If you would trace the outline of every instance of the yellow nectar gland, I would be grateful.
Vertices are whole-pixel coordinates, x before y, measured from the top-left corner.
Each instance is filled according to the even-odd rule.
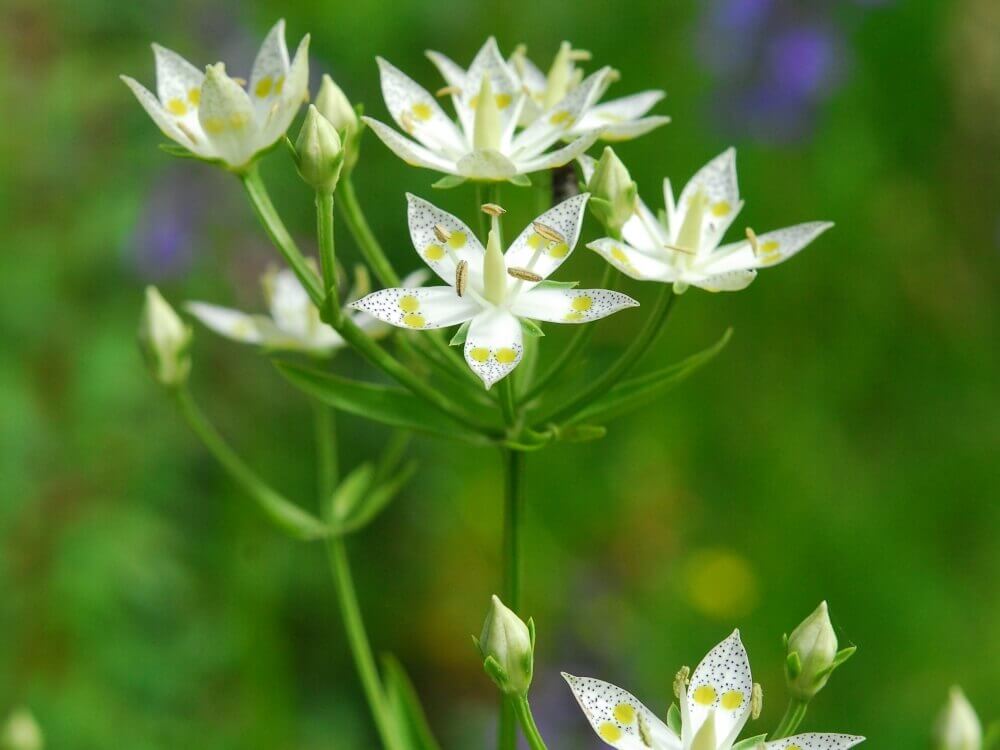
[[[472,359],[480,363],[484,363],[490,358],[490,353],[488,349],[479,347],[470,350],[469,354]]]
[[[425,251],[425,257],[431,261],[436,261],[440,260],[444,257],[445,253],[444,249],[439,244],[429,244]]]
[[[432,116],[433,111],[429,105],[425,103],[417,103],[412,106],[413,115],[418,119],[424,121],[429,120]]]
[[[451,233],[451,234],[447,241],[450,248],[457,250],[465,246],[467,238],[465,232],[457,231]]]
[[[613,712],[614,716],[621,724],[628,725],[635,721],[636,716],[634,708],[630,705],[625,703],[616,705]]]
[[[742,691],[727,691],[721,698],[721,707],[727,710],[736,710],[742,705],[744,698]]]
[[[567,256],[569,252],[569,247],[565,242],[554,244],[548,251],[549,256],[556,258],[563,258]]]
[[[550,118],[550,123],[553,125],[563,125],[567,127],[571,124],[572,120],[570,113],[565,110],[561,110],[554,113]]]
[[[417,311],[420,306],[419,300],[415,296],[409,295],[401,297],[398,304],[401,310],[405,313],[412,313]]]
[[[591,309],[593,302],[592,298],[588,296],[578,296],[572,300],[571,307],[576,311],[584,312]]]
[[[173,98],[168,101],[167,108],[171,113],[177,116],[182,116],[186,114],[188,110],[188,108],[184,101],[178,98]]]
[[[612,723],[606,722],[599,727],[598,734],[604,740],[608,742],[615,742],[621,739],[622,733],[619,727]]]
[[[715,217],[725,217],[731,210],[731,206],[728,202],[723,200],[716,203],[712,206],[711,211]]]
[[[517,356],[516,352],[512,349],[508,348],[500,348],[495,354],[496,360],[501,364],[511,364],[516,360]]]
[[[696,703],[707,706],[712,704],[716,701],[717,694],[714,688],[708,685],[704,685],[695,689],[692,696]]]
[[[265,98],[270,94],[274,85],[273,79],[269,76],[265,76],[258,81],[254,89],[254,94],[259,98]]]
[[[418,313],[408,313],[403,316],[403,323],[407,326],[413,328],[423,328],[426,322],[423,316]]]
[[[196,107],[200,105],[201,88],[191,88],[188,92],[188,100],[192,106]]]

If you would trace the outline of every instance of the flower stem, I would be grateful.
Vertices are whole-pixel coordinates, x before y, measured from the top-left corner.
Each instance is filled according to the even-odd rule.
[[[541,426],[553,422],[560,422],[572,416],[589,403],[605,393],[626,375],[655,341],[669,316],[677,297],[669,285],[662,285],[652,310],[642,329],[619,359],[607,370],[574,398],[553,412],[544,415],[537,421]]]
[[[273,243],[295,274],[315,305],[321,309],[326,295],[316,274],[310,267],[280,218],[269,196],[260,174],[258,167],[255,165],[240,176],[251,203],[260,221]]]
[[[514,710],[523,732],[531,750],[547,750],[547,747],[539,731],[535,722],[526,696],[519,696],[512,699]]]
[[[343,176],[337,188],[341,213],[365,260],[384,287],[399,287],[400,280],[371,229],[360,205],[350,176]]]
[[[334,231],[334,197],[332,193],[316,192],[317,234],[321,269],[323,281],[326,312],[332,325],[338,325],[342,314],[338,287]]]
[[[768,738],[769,741],[781,739],[788,737],[794,734],[805,717],[808,706],[808,702],[792,698],[789,703],[785,713],[777,727]]]
[[[503,418],[508,428],[515,428],[518,418],[515,402],[513,379],[513,372],[499,382],[498,389],[499,401]]]
[[[525,456],[523,452],[510,449],[502,449],[505,491],[503,545],[503,601],[514,613],[519,613],[521,606],[521,527],[524,501],[523,480]],[[514,707],[509,701],[501,699],[498,744],[499,750],[514,750],[516,746],[516,715]]]

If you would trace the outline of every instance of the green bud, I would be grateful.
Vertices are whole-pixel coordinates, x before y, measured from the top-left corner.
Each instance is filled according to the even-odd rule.
[[[44,740],[42,732],[37,722],[31,712],[24,708],[20,708],[12,712],[0,732],[0,750],[42,750],[44,746]]]
[[[335,190],[343,166],[344,156],[341,139],[333,125],[320,113],[315,105],[310,106],[295,146],[298,171],[303,180],[318,192],[331,193]]]
[[[824,687],[834,669],[848,659],[856,650],[851,647],[838,652],[838,641],[829,618],[827,603],[823,601],[789,636],[786,643],[786,681],[793,698],[808,702]]]
[[[596,217],[612,235],[619,236],[623,226],[634,214],[637,201],[637,185],[632,179],[626,167],[610,147],[606,147],[586,187],[591,194],[590,207]]]
[[[935,729],[934,746],[935,750],[981,750],[983,741],[983,731],[979,720],[973,708],[960,688],[956,686],[951,689],[948,702],[939,715]]]
[[[349,172],[357,162],[360,152],[360,141],[361,129],[358,114],[342,90],[332,79],[329,75],[324,74],[318,94],[315,101],[315,106],[319,111],[336,129],[344,144],[344,167]]]
[[[484,660],[484,667],[491,678],[506,695],[526,696],[531,683],[533,671],[533,651],[534,645],[533,628],[530,623],[526,625],[516,614],[504,605],[494,594],[490,611],[487,616],[477,645]]]
[[[190,369],[190,358],[188,350],[192,335],[192,331],[164,299],[155,287],[148,286],[139,332],[140,345],[152,373],[161,384],[170,387],[176,387],[186,382]]]

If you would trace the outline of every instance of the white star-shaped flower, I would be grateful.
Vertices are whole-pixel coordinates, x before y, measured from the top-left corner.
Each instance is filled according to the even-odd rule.
[[[694,671],[688,684],[678,681],[681,728],[680,735],[628,692],[609,683],[594,679],[564,675],[590,724],[604,742],[619,750],[731,750],[750,716],[753,686],[749,662],[737,630],[710,651]],[[842,734],[807,733],[761,744],[767,750],[846,750],[864,741],[863,737]]]
[[[129,76],[121,76],[150,116],[163,133],[199,158],[222,162],[230,169],[241,170],[248,166],[259,153],[273,146],[286,131],[307,95],[308,79],[308,35],[302,39],[290,63],[284,37],[284,23],[282,19],[271,29],[256,56],[247,90],[236,80],[227,75],[223,62],[208,66],[204,74],[175,52],[154,44],[157,96]]]
[[[438,94],[450,93],[458,119],[456,123],[443,111],[434,96],[382,58],[378,58],[383,96],[390,115],[410,139],[370,116],[363,119],[390,149],[407,163],[467,179],[481,181],[504,181],[529,173],[564,165],[585,151],[600,135],[597,130],[580,132],[570,143],[555,150],[548,149],[567,136],[586,110],[610,69],[604,69],[586,79],[554,108],[525,129],[517,131],[523,109],[530,97],[524,90],[517,76],[501,55],[494,39],[490,38],[466,71],[437,53],[429,53],[445,74],[449,85]]]
[[[664,180],[665,213],[658,219],[641,199],[637,200],[635,213],[622,228],[622,240],[606,237],[587,245],[624,273],[636,279],[673,283],[677,292],[683,292],[690,284],[713,292],[741,290],[756,278],[757,269],[772,266],[793,256],[834,224],[827,222],[808,222],[758,235],[747,229],[747,239],[720,246],[721,239],[743,206],[738,190],[734,149],[729,149],[698,171],[686,185],[675,203],[670,181]],[[588,182],[594,168],[594,160],[586,158],[580,160]]]
[[[351,305],[393,325],[416,330],[434,329],[468,323],[464,343],[464,356],[471,369],[481,378],[487,388],[510,373],[523,358],[522,320],[561,323],[582,323],[596,320],[639,303],[622,293],[599,289],[576,289],[569,285],[545,281],[570,255],[578,239],[587,194],[575,196],[545,212],[521,232],[505,253],[500,250],[497,218],[495,214],[486,249],[462,221],[414,195],[408,195],[408,218],[411,240],[420,257],[449,285],[416,289],[385,289],[368,295]],[[503,209],[486,206],[498,214]]]
[[[188,302],[185,308],[207,327],[219,334],[236,341],[257,345],[268,350],[304,352],[314,356],[328,356],[344,346],[345,342],[337,332],[320,319],[320,313],[293,272],[286,269],[265,274],[262,280],[270,315],[251,314],[203,302]],[[353,321],[371,336],[377,336],[389,330],[387,326],[367,314],[345,310],[352,313]],[[419,271],[403,280],[404,287],[417,287],[426,280],[426,271]],[[350,299],[367,291],[367,277],[359,272]]]

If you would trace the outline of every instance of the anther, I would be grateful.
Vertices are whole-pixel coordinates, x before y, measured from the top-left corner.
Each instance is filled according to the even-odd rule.
[[[753,683],[751,695],[751,717],[754,721],[758,719],[762,710],[763,704],[763,697],[761,685],[758,683]]]
[[[198,144],[198,139],[194,132],[189,129],[183,122],[179,121],[175,122],[175,124],[188,138],[193,144]]]
[[[464,260],[461,260],[456,267],[455,284],[456,293],[459,297],[463,297],[467,285],[468,269],[468,262]]]
[[[674,679],[673,686],[673,690],[676,697],[680,699],[682,692],[686,692],[686,687],[688,683],[690,675],[690,668],[684,665],[677,673]]]
[[[696,254],[694,251],[674,245],[669,244],[665,244],[664,247],[670,250],[684,254],[692,256]]]
[[[580,50],[574,49],[569,52],[569,59],[575,61],[588,61],[592,59],[592,53],[587,50]]]
[[[759,244],[757,236],[755,232],[748,226],[745,231],[747,239],[749,242],[755,256],[759,254]]]
[[[411,133],[415,130],[416,126],[414,119],[408,110],[404,110],[400,116],[401,123],[404,129],[409,133]]]
[[[486,203],[481,206],[482,212],[494,217],[498,217],[506,213],[506,209],[495,203]]]
[[[543,280],[543,277],[527,269],[518,267],[508,267],[507,270],[508,275],[524,281],[535,282],[539,282]]]
[[[450,95],[457,95],[461,94],[462,90],[459,86],[449,85],[439,89],[435,92],[435,96],[439,98]]]
[[[433,228],[434,235],[440,242],[447,243],[450,239],[453,233],[441,224],[436,224]]]
[[[556,230],[549,226],[537,221],[536,220],[533,224],[534,231],[540,236],[549,241],[555,243],[565,243],[566,241],[565,237]]]

